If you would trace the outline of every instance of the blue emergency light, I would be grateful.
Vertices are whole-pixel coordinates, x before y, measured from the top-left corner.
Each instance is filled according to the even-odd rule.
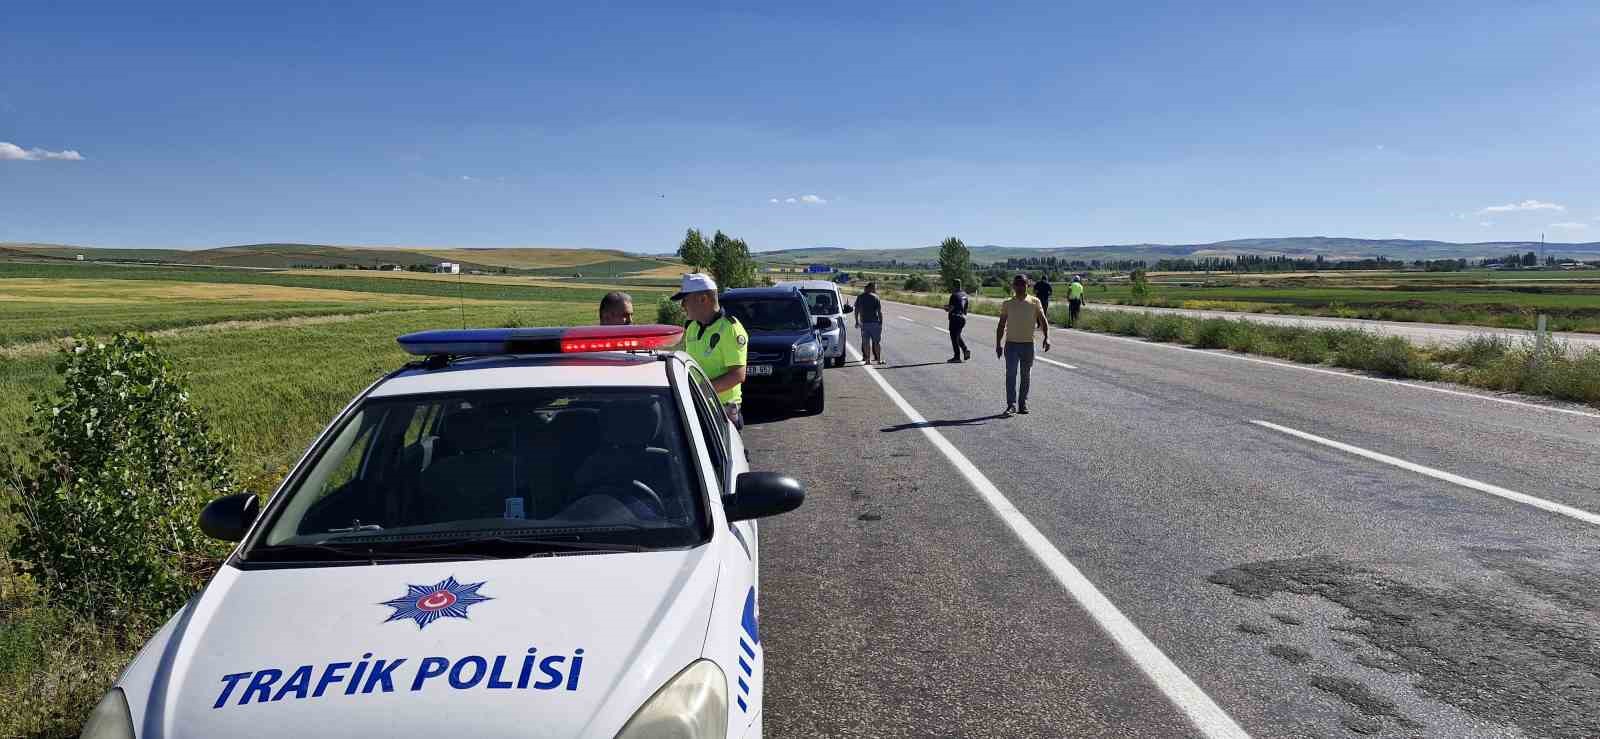
[[[546,354],[653,350],[675,345],[683,335],[683,327],[655,324],[644,325],[440,330],[422,331],[401,336],[396,340],[407,353],[419,356],[486,356],[524,354]]]

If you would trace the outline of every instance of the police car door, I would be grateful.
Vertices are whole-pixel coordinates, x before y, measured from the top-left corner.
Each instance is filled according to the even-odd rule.
[[[713,387],[698,366],[690,364],[688,368],[692,395],[701,423],[701,431],[707,438],[706,447],[716,473],[715,481],[719,495],[732,495],[738,475],[748,470],[742,439],[727,419]],[[755,521],[743,521],[731,525],[732,532],[746,548],[754,571],[757,565],[756,526]]]

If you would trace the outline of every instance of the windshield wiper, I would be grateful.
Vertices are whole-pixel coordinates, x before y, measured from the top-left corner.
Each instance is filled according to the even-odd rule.
[[[432,555],[393,549],[380,549],[369,546],[338,546],[320,543],[307,544],[291,544],[264,546],[247,552],[241,557],[246,561],[258,562],[269,561],[324,561],[308,557],[294,556],[286,558],[278,557],[273,555],[323,555],[327,561],[365,561],[374,562],[392,559],[448,559],[455,558],[478,559],[495,559],[491,556],[467,553]]]
[[[562,551],[601,553],[614,553],[652,551],[656,548],[637,544],[575,541],[571,541],[530,536],[496,534],[486,536],[446,540],[410,545],[394,551],[407,552],[422,552],[461,548],[502,547],[524,549],[532,547],[548,551],[538,551],[521,556],[534,556]]]

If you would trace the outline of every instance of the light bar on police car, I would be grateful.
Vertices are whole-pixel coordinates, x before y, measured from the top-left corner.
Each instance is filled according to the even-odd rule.
[[[401,336],[396,340],[407,353],[420,356],[486,356],[516,354],[545,354],[652,350],[674,346],[683,335],[683,327],[655,324],[644,325],[442,330],[422,331]]]

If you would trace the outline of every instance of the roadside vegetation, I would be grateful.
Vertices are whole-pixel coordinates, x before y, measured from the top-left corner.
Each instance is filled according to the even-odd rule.
[[[1600,406],[1600,350],[1575,350],[1552,338],[1540,352],[1534,342],[1489,335],[1473,337],[1450,346],[1418,346],[1401,337],[1385,336],[1362,330],[1273,325],[1242,319],[1199,318],[1138,311],[1094,311],[1091,305],[1083,310],[1077,327],[1086,330],[1208,349],[1217,349],[1274,357],[1297,362],[1358,370],[1389,378],[1446,381],[1490,390],[1522,393]],[[932,307],[943,306],[943,296],[888,291],[884,298]],[[997,316],[998,303],[974,303],[975,312]],[[1065,325],[1066,306],[1056,306],[1050,311],[1053,324]]]

